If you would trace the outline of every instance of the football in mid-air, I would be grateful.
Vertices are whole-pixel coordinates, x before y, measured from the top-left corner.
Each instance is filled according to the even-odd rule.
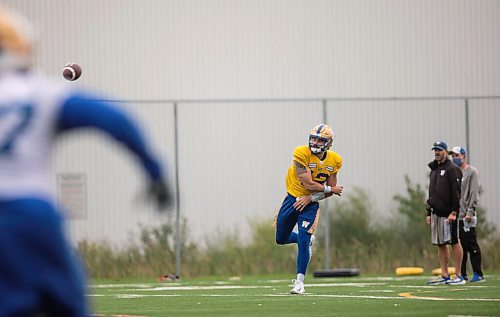
[[[68,80],[70,81],[74,81],[78,79],[81,75],[82,73],[82,69],[80,65],[75,63],[69,63],[64,66],[63,71],[63,77]]]

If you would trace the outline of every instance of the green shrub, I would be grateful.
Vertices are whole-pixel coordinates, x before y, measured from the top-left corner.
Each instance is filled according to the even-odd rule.
[[[406,177],[406,193],[394,196],[397,207],[387,219],[375,220],[380,218],[373,214],[371,199],[362,190],[356,189],[341,199],[335,200],[328,212],[323,212],[321,222],[328,221],[331,229],[329,234],[331,262],[333,268],[359,267],[363,273],[392,273],[397,266],[421,266],[429,270],[439,266],[436,247],[430,244],[430,228],[425,222],[425,209],[426,191],[418,184],[414,184]],[[272,216],[268,219],[255,220],[250,223],[251,232],[249,241],[242,242],[237,232],[215,232],[205,238],[205,245],[197,245],[189,240],[186,219],[181,226],[181,251],[182,275],[186,277],[211,275],[222,276],[257,274],[294,274],[296,269],[296,245],[280,246],[275,243],[275,231],[271,224]],[[123,248],[116,248],[107,243],[93,243],[83,240],[77,245],[90,276],[96,278],[152,277],[175,272],[175,231],[172,223],[166,223],[155,227],[142,227],[138,245],[133,244]],[[500,269],[500,238],[495,227],[487,221],[485,211],[481,209],[478,230],[483,256],[483,266],[485,271]],[[323,230],[318,230],[314,256],[309,272],[323,267],[325,256],[323,243],[325,238]]]

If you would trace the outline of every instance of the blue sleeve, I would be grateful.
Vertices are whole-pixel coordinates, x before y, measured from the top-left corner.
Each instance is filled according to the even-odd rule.
[[[92,99],[88,96],[80,94],[74,94],[64,102],[57,121],[57,132],[62,132],[79,128],[94,128],[103,131],[125,145],[129,149],[138,156],[143,166],[152,180],[158,180],[162,179],[162,170],[160,164],[154,157],[148,148],[145,140],[138,128],[130,118],[128,118],[124,112],[112,106],[107,102]]]

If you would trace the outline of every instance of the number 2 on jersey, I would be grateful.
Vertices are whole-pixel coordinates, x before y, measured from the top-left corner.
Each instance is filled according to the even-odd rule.
[[[321,184],[324,184],[328,179],[329,175],[324,173],[319,173],[312,179],[315,181]]]
[[[0,107],[0,155],[7,155],[11,153],[19,136],[25,131],[29,124],[33,115],[33,107],[30,105],[24,105],[19,107]]]

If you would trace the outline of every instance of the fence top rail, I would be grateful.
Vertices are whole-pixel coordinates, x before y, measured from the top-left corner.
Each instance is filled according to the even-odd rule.
[[[119,99],[103,99],[99,101],[132,103],[166,103],[175,104],[198,103],[241,103],[264,102],[343,102],[341,101],[353,102],[358,101],[362,102],[377,101],[413,101],[424,100],[428,101],[437,100],[468,100],[491,99],[500,99],[500,95],[493,95],[489,96],[431,96],[397,97],[335,97],[313,98],[238,98],[216,99],[131,99],[127,100]]]

